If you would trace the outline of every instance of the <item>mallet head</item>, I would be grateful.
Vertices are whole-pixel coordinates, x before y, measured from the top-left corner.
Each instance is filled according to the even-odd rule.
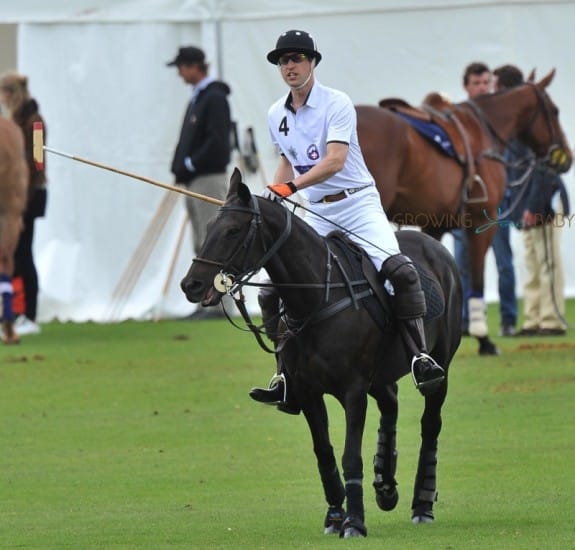
[[[44,127],[42,122],[33,122],[33,158],[36,166],[38,170],[42,170],[44,167]]]

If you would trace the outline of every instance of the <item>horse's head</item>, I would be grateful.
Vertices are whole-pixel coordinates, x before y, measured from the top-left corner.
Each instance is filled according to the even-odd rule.
[[[555,170],[560,173],[566,172],[570,168],[573,159],[571,150],[559,121],[559,110],[546,91],[555,74],[554,68],[547,76],[537,83],[528,80],[526,85],[535,95],[536,106],[530,118],[518,134],[518,138],[531,148],[537,156],[543,159],[545,163]]]
[[[224,293],[234,293],[273,258],[290,236],[292,227],[292,216],[288,209],[276,202],[251,195],[249,188],[243,183],[240,171],[236,168],[231,176],[229,190],[225,201],[207,227],[207,235],[198,255],[194,260],[188,272],[181,282],[181,287],[190,302],[201,302],[203,306],[217,305]]]
[[[259,205],[256,197],[252,196],[249,189],[243,182],[239,171],[236,167],[231,177],[229,190],[224,205],[220,207],[217,214],[208,224],[206,237],[199,252],[199,256],[194,259],[190,268],[180,285],[188,300],[194,303],[200,302],[204,306],[218,305],[222,296],[233,282],[233,278],[250,269],[248,256],[257,244],[255,237],[260,223]]]

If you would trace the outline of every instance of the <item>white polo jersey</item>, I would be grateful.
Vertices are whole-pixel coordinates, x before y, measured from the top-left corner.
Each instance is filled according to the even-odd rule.
[[[346,143],[349,147],[345,164],[341,170],[326,180],[308,187],[298,192],[311,203],[311,211],[304,219],[323,236],[336,229],[346,229],[351,239],[365,249],[378,269],[388,256],[399,253],[398,244],[393,230],[382,208],[380,198],[373,179],[365,164],[358,142],[356,111],[351,100],[345,93],[322,85],[316,80],[304,105],[295,112],[290,106],[291,95],[282,98],[273,104],[268,111],[268,125],[272,141],[278,150],[290,163],[295,174],[301,176],[326,156],[328,142]],[[345,190],[348,197],[337,202],[327,203],[318,202],[325,196],[335,194]]]
[[[278,150],[291,164],[295,174],[300,175],[306,172],[325,156],[328,142],[339,142],[348,144],[349,150],[346,162],[342,170],[324,182],[316,184],[300,191],[302,196],[312,202],[319,201],[325,195],[337,193],[343,190],[373,184],[374,181],[365,164],[358,142],[356,111],[350,99],[344,92],[329,88],[316,81],[305,103],[296,113],[290,107],[291,94],[279,100],[268,111],[268,124],[272,140]]]

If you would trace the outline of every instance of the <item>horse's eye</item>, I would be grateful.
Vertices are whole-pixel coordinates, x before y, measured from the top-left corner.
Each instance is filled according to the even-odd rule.
[[[240,228],[238,227],[233,227],[229,229],[228,228],[227,235],[229,237],[233,237],[237,236],[240,232]]]

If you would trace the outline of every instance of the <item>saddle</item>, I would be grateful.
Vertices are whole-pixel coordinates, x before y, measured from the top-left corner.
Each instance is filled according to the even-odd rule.
[[[341,258],[345,258],[350,270],[347,274],[349,279],[354,281],[365,279],[367,285],[356,290],[359,292],[369,286],[374,293],[360,300],[362,304],[375,322],[383,332],[390,332],[394,317],[391,301],[391,297],[380,279],[377,271],[371,260],[365,251],[340,231],[335,231],[326,236],[328,246],[333,254]],[[426,313],[424,317],[425,321],[431,320],[441,315],[446,307],[440,285],[435,275],[420,263],[411,258],[418,272],[426,302]]]
[[[438,147],[440,151],[458,162],[464,168],[464,189],[470,190],[476,179],[475,155],[470,142],[468,133],[455,112],[453,104],[438,92],[432,92],[425,97],[420,108],[414,107],[404,100],[399,98],[386,98],[379,101],[379,106],[395,113],[406,121],[421,135],[433,144]]]

